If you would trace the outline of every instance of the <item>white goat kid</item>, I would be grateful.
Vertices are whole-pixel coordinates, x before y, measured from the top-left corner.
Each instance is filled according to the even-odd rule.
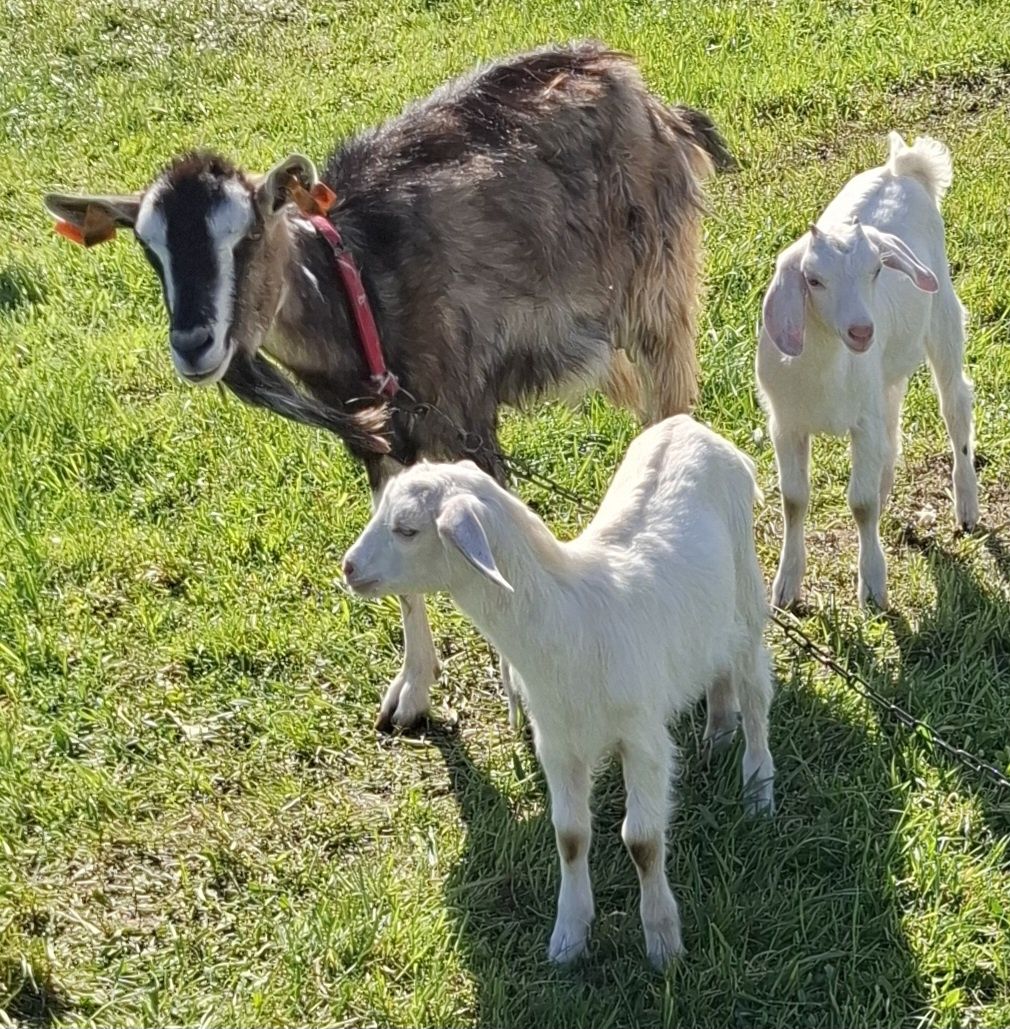
[[[742,773],[748,810],[772,812],[774,767],[766,740],[772,687],[762,632],[768,610],[753,541],[754,467],[732,445],[686,416],[673,417],[647,430],[632,443],[596,516],[579,538],[561,544],[529,509],[471,463],[417,465],[389,481],[373,518],[345,558],[347,584],[364,597],[447,590],[513,667],[514,684],[522,693],[549,788],[562,873],[557,918],[547,955],[563,963],[583,953],[594,911],[589,868],[591,772],[605,754],[617,751],[622,761],[628,799],[622,837],[637,867],[641,890],[641,915],[649,958],[659,967],[681,951],[679,913],[665,874],[665,834],[670,814],[674,748],[665,723],[708,691],[707,739],[723,743],[735,730],[738,702],[746,741]]]
[[[811,433],[851,435],[852,471],[847,497],[859,532],[858,600],[887,607],[886,566],[877,523],[892,486],[900,447],[900,414],[909,376],[928,359],[953,449],[953,484],[956,519],[969,532],[978,521],[978,493],[973,461],[971,387],[963,372],[964,313],[951,282],[938,204],[953,178],[950,154],[940,142],[921,137],[909,148],[897,133],[891,133],[888,163],[852,177],[805,235],[778,256],[775,274],[763,301],[763,325],[756,358],[757,377],[765,399],[778,467],[785,524],[783,548],[772,594],[775,606],[788,607],[800,599],[805,563],[803,523],[809,500],[809,453]]]

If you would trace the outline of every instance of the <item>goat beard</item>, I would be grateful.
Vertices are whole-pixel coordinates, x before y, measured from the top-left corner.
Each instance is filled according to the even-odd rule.
[[[356,456],[382,455],[390,452],[388,406],[380,401],[354,410],[339,408],[301,390],[271,362],[258,353],[252,355],[240,351],[235,353],[221,382],[245,403],[269,410],[292,421],[326,430],[339,436]]]

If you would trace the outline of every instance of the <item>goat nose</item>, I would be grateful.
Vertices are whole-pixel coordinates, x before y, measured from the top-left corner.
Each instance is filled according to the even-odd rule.
[[[214,339],[212,331],[206,327],[198,327],[190,329],[181,330],[173,329],[170,333],[170,346],[178,353],[188,358],[194,358],[198,357],[212,346]]]
[[[874,329],[873,324],[865,324],[863,325],[854,325],[849,327],[847,331],[849,336],[854,342],[861,343],[865,343],[872,337]]]
[[[346,559],[343,563],[343,572],[345,579],[351,579],[354,575],[355,569],[353,563]]]

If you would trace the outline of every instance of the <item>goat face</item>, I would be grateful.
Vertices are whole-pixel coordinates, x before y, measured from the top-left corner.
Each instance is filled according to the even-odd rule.
[[[316,183],[315,169],[307,159],[293,154],[263,177],[252,180],[223,158],[198,152],[179,158],[143,192],[132,196],[46,196],[46,205],[55,216],[72,225],[86,245],[112,237],[115,226],[130,227],[160,279],[169,320],[169,338],[174,366],[183,379],[192,383],[213,383],[223,378],[238,347],[252,353],[261,345],[280,303],[287,236],[281,215],[293,182],[306,189]],[[96,223],[109,228],[102,235],[88,238]]]
[[[935,293],[938,287],[936,277],[897,236],[854,221],[844,227],[827,230],[811,225],[808,233],[780,254],[774,278],[765,296],[763,310],[764,330],[780,350],[789,356],[795,356],[802,351],[807,311],[855,353],[867,352],[874,340],[874,297],[881,271],[884,266],[904,273],[922,292]]]
[[[873,303],[876,286],[882,267],[881,260],[857,224],[843,234],[828,236],[811,226],[807,251],[801,263],[801,271],[811,307],[823,323],[854,352],[861,353],[870,348],[874,338]]]
[[[464,579],[472,577],[474,571],[511,593],[513,588],[498,571],[484,528],[487,512],[479,497],[480,487],[494,486],[493,480],[470,462],[465,460],[454,465],[419,464],[400,473],[388,482],[374,516],[344,557],[343,570],[349,588],[367,598],[451,590]]]

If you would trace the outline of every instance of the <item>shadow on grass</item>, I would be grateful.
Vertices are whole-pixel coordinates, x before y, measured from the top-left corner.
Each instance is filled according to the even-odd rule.
[[[682,723],[694,732],[679,733],[683,759],[667,869],[681,908],[687,956],[665,976],[654,973],[646,961],[638,914],[638,882],[618,836],[624,797],[619,772],[612,765],[599,777],[594,794],[594,837],[591,861],[597,912],[589,957],[567,970],[547,964],[545,950],[553,920],[559,874],[547,804],[522,822],[456,734],[437,726],[432,737],[442,754],[467,833],[466,848],[445,889],[477,994],[475,1023],[482,1026],[767,1026],[908,1025],[926,1010],[924,989],[901,929],[901,908],[894,884],[901,878],[902,854],[896,826],[899,815],[888,777],[890,755],[857,724],[848,724],[798,676],[782,685],[774,710],[773,748],[779,768],[779,813],[774,821],[744,819],[739,801],[739,744],[712,771],[703,771],[698,754],[699,715]],[[516,759],[529,769],[536,767],[530,747],[517,744]]]
[[[859,632],[846,631],[846,644],[856,669],[874,687],[917,718],[938,729],[947,741],[999,766],[1006,743],[1006,691],[1010,678],[1010,606],[998,585],[990,585],[973,572],[970,565],[935,538],[907,527],[902,534],[902,543],[922,555],[936,588],[936,605],[922,613],[914,627],[899,610],[886,615],[901,657],[897,675],[879,662],[875,652]],[[982,773],[973,771],[939,748],[930,756],[936,765],[955,775],[966,791],[976,796],[994,831],[1002,835],[1010,832],[1010,797],[997,798],[998,787]],[[1010,586],[1010,547],[995,533],[988,533],[981,545],[991,560],[997,582]]]
[[[0,314],[17,310],[22,307],[40,303],[44,301],[46,293],[36,270],[13,264],[0,269]]]
[[[34,978],[27,974],[20,962],[9,961],[0,966],[0,989],[2,993],[0,1007],[15,1026],[22,1026],[28,1029],[45,1029],[73,1012],[74,1006],[62,997],[57,987],[49,980]]]

